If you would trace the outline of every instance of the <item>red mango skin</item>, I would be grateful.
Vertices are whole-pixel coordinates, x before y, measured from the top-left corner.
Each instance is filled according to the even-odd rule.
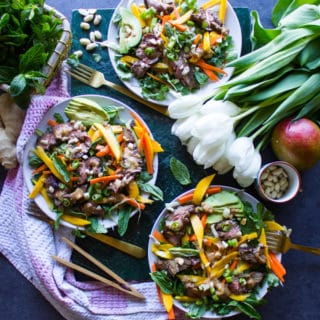
[[[272,148],[276,156],[280,160],[286,161],[294,165],[298,170],[302,171],[313,167],[320,159],[320,129],[318,125],[309,119],[302,118],[294,122],[292,118],[287,118],[278,123],[274,129],[272,134],[271,143]]]

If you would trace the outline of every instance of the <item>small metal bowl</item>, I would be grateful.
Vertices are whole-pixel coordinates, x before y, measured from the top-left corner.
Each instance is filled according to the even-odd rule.
[[[259,194],[264,199],[274,203],[284,203],[289,201],[293,199],[298,193],[300,189],[301,183],[301,178],[299,173],[297,169],[292,165],[284,161],[274,161],[263,166],[260,170],[257,177],[256,182],[256,187]]]

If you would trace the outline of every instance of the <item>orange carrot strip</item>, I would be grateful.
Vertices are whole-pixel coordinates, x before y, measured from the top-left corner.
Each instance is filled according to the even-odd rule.
[[[187,26],[182,24],[176,24],[172,23],[170,24],[178,30],[178,31],[185,32],[187,30]]]
[[[124,132],[120,133],[117,137],[117,140],[120,144],[123,140],[124,134],[122,133]]]
[[[161,20],[162,23],[161,23],[163,27],[171,18],[171,17],[170,15],[166,15],[162,16],[158,15],[157,17]]]
[[[145,205],[144,203],[140,203],[136,200],[132,198],[128,198],[124,201],[127,203],[132,206],[137,208],[141,210],[144,210],[145,209]]]
[[[200,60],[195,63],[195,64],[204,69],[206,69],[217,72],[218,73],[220,73],[226,75],[228,74],[222,69],[215,66],[209,64],[204,61],[205,60],[200,59]]]
[[[79,177],[77,176],[72,176],[74,177],[70,177],[70,181],[74,182],[79,180]]]
[[[209,195],[221,192],[222,188],[218,186],[212,186],[214,187],[209,187],[206,192],[207,195]]]
[[[43,174],[48,175],[53,173],[49,170],[45,170],[44,169]]]
[[[268,256],[270,260],[270,265],[271,269],[274,273],[279,279],[282,282],[284,282],[284,276],[286,273],[286,271],[284,267],[273,252],[269,252],[269,254]]]
[[[189,241],[193,242],[198,240],[197,239],[197,238],[195,234],[193,234],[189,236]]]
[[[186,202],[192,201],[193,197],[193,192],[191,192],[189,193],[184,195],[178,198],[178,202],[181,204],[188,203]]]
[[[144,133],[141,138],[142,142],[143,149],[146,162],[147,171],[149,174],[153,174],[154,170],[153,167],[153,163],[154,155],[152,143],[149,135],[150,134]]]
[[[173,307],[167,312],[168,316],[168,320],[175,320],[174,308]]]
[[[203,214],[201,217],[201,223],[204,228],[206,226],[207,216],[208,218],[207,214]]]
[[[145,130],[146,132],[150,133],[148,128],[147,127],[144,123],[142,119],[134,112],[133,111],[131,112],[130,113],[134,120],[137,126],[139,126]]]
[[[197,45],[200,41],[201,39],[201,34],[197,34],[194,40],[193,39],[193,44]]]
[[[239,260],[235,259],[230,266],[229,270],[230,269],[232,272],[236,267],[237,265]]]
[[[41,165],[32,171],[32,175],[34,175],[45,170],[47,168],[46,164],[43,164]]]
[[[97,158],[98,157],[102,157],[105,156],[109,154],[112,154],[109,146],[107,145],[105,146],[96,153]]]
[[[183,204],[192,201],[193,197],[193,192],[190,192],[178,198],[177,201],[181,204]],[[212,186],[214,187],[209,187],[206,192],[207,195],[211,195],[212,194],[221,192],[221,187],[217,186]]]
[[[94,184],[100,182],[107,182],[115,180],[122,177],[121,175],[108,175],[110,176],[105,176],[94,178],[90,180],[90,184]]]
[[[53,127],[57,125],[58,123],[53,119],[49,119],[47,122],[47,124]]]
[[[208,77],[211,81],[218,81],[219,79],[219,77],[212,71],[208,69],[202,68],[203,71]]]
[[[167,238],[166,240],[162,233],[157,230],[155,230],[152,234],[153,237],[160,242],[167,243],[168,243]]]

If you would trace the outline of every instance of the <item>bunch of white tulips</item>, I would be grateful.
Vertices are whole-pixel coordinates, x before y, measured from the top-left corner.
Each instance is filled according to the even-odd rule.
[[[229,171],[233,168],[233,176],[241,187],[247,187],[252,184],[256,177],[261,166],[261,156],[258,150],[254,146],[252,137],[236,137],[234,128],[238,121],[250,113],[255,111],[254,108],[244,111],[233,103],[229,101],[224,101],[211,99],[204,103],[205,98],[195,95],[188,95],[176,100],[170,104],[168,109],[170,117],[176,120],[172,127],[172,133],[178,137],[183,145],[186,145],[187,149],[197,164],[203,165],[205,169],[212,167],[219,174],[223,174]]]

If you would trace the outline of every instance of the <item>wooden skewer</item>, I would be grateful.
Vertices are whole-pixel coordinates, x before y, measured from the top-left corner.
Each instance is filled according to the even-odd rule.
[[[86,258],[99,268],[118,282],[118,284],[97,274],[82,267],[71,262],[65,260],[57,256],[52,256],[52,258],[61,264],[80,272],[86,275],[113,287],[121,291],[140,299],[145,299],[144,295],[143,295],[130,285],[122,278],[91,255],[75,244],[71,241],[64,237],[61,239],[67,243],[67,244]],[[123,285],[123,287],[120,285],[119,284]]]
[[[96,234],[85,231],[82,231],[84,234],[112,247],[123,252],[132,256],[140,259],[145,257],[146,253],[144,249],[138,246],[128,242],[126,242],[122,240],[114,238],[105,234]],[[32,216],[34,217],[41,220],[46,222],[52,225],[54,224],[53,220],[43,216],[33,215]]]

